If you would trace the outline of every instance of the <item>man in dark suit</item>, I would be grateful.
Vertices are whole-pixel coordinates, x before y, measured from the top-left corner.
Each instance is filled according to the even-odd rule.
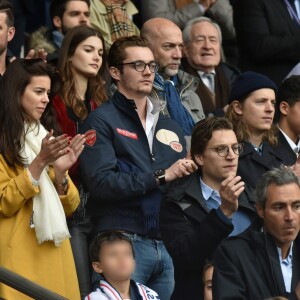
[[[266,299],[270,297],[281,296],[291,299],[300,299],[300,271],[299,267],[300,261],[300,184],[299,179],[289,168],[281,167],[267,172],[261,178],[256,188],[256,204],[258,213],[263,220],[263,231],[248,230],[238,236],[232,237],[221,243],[214,256],[213,299],[230,299],[249,300]]]
[[[180,300],[184,299],[195,300],[203,299],[202,273],[206,260],[209,259],[221,241],[231,235],[239,234],[249,226],[256,217],[256,213],[251,189],[245,185],[240,176],[236,176],[239,155],[242,151],[242,146],[238,142],[229,119],[214,117],[209,117],[197,123],[194,129],[191,142],[191,152],[192,158],[199,168],[197,172],[173,182],[169,188],[160,211],[160,230],[165,245],[173,260],[175,277],[175,287],[171,300]]]
[[[278,126],[279,130],[278,135],[278,144],[275,150],[278,154],[282,156],[283,160],[286,165],[293,165],[296,161],[300,148],[300,143],[299,139],[300,133],[300,76],[294,75],[284,80],[280,86],[278,92],[277,98],[277,102],[279,114]]]
[[[215,114],[216,115],[223,116],[228,104],[227,100],[230,94],[231,86],[240,73],[238,69],[221,61],[221,57],[222,37],[221,30],[218,24],[206,17],[199,17],[189,21],[186,25],[183,31],[184,48],[185,58],[182,59],[182,66],[184,71],[200,79],[200,82],[196,91],[201,100],[205,115]]]
[[[292,68],[300,61],[300,23],[296,8],[289,0],[238,0],[234,2],[234,22],[241,56],[239,66],[243,72],[249,70],[264,74],[271,78],[278,86]]]

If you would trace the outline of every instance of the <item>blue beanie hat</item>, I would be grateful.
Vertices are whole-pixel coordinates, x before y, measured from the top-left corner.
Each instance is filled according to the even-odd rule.
[[[230,96],[229,97],[228,102],[229,104],[235,100],[240,100],[252,92],[259,89],[266,88],[272,89],[276,92],[277,92],[277,88],[275,83],[266,76],[261,74],[249,71],[243,73],[237,78],[232,87]]]

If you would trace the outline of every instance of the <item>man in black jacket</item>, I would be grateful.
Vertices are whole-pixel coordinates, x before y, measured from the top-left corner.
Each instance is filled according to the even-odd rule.
[[[271,78],[278,86],[289,72],[300,60],[300,51],[298,50],[300,46],[300,24],[298,12],[294,6],[295,1],[283,0],[235,0],[233,5],[234,11],[234,21],[240,52],[240,57],[239,68],[243,71],[253,71],[263,74]]]
[[[277,101],[278,108],[279,114],[278,126],[279,130],[278,135],[278,144],[276,148],[275,147],[275,152],[282,156],[283,160],[286,165],[293,165],[296,161],[298,154],[300,150],[300,143],[299,139],[300,135],[300,75],[293,75],[283,81],[278,90]]]
[[[213,253],[222,240],[231,235],[235,235],[246,229],[257,216],[252,199],[252,190],[245,185],[240,176],[236,176],[239,155],[242,151],[242,145],[238,143],[230,121],[224,118],[210,117],[199,122],[195,127],[192,135],[191,148],[192,158],[199,167],[199,171],[187,177],[177,180],[172,183],[161,208],[160,221],[160,228],[164,243],[173,260],[175,275],[175,289],[171,299],[176,300],[188,299],[193,300],[203,299],[202,272],[205,262]]]
[[[133,36],[121,38],[114,42],[109,53],[109,61],[110,73],[117,87],[117,91],[110,100],[89,115],[84,126],[87,137],[87,145],[81,156],[82,175],[91,197],[87,205],[98,232],[109,230],[117,230],[125,232],[133,242],[137,267],[134,274],[133,279],[150,287],[157,292],[162,300],[169,300],[174,284],[172,262],[161,240],[158,219],[162,194],[160,189],[165,183],[193,172],[196,167],[192,160],[184,159],[186,153],[183,133],[179,125],[174,121],[160,113],[159,103],[148,97],[151,91],[155,73],[158,67],[147,42],[139,37]]]
[[[255,300],[278,296],[283,296],[289,299],[300,299],[300,238],[299,234],[300,226],[300,180],[289,168],[282,167],[269,171],[262,176],[256,188],[257,209],[260,216],[264,221],[263,231],[255,231],[249,230],[238,236],[230,238],[221,244],[215,255],[213,282],[213,299],[224,299]]]

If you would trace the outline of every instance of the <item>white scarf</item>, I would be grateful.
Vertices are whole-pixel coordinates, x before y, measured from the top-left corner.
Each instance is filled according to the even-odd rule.
[[[54,241],[55,246],[59,246],[66,239],[71,237],[67,226],[65,214],[58,194],[48,174],[49,167],[47,166],[41,174],[39,188],[40,192],[33,197],[33,221],[38,243],[41,244],[46,241]],[[39,125],[33,124],[31,125],[25,124],[25,131],[24,146],[20,154],[24,158],[27,165],[31,163],[40,151],[41,149],[42,140],[48,133],[44,127],[40,124]]]

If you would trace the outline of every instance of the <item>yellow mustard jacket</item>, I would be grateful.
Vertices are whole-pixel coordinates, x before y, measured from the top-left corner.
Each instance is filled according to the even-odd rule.
[[[24,168],[19,167],[15,170],[8,166],[1,154],[0,156],[0,265],[27,278],[32,281],[61,295],[68,299],[75,300],[80,299],[79,289],[76,271],[72,252],[69,240],[65,240],[60,247],[56,247],[53,242],[45,242],[39,245],[36,238],[34,229],[30,229],[30,220],[33,202],[32,197],[39,192],[39,187],[34,187],[31,182],[27,172]],[[77,207],[79,203],[79,197],[77,189],[69,178],[70,183],[67,194],[60,197],[64,210],[67,216],[71,214]],[[3,284],[0,284],[0,298],[12,300],[26,300],[30,298]],[[54,180],[54,170],[50,167],[49,174],[51,180]]]

